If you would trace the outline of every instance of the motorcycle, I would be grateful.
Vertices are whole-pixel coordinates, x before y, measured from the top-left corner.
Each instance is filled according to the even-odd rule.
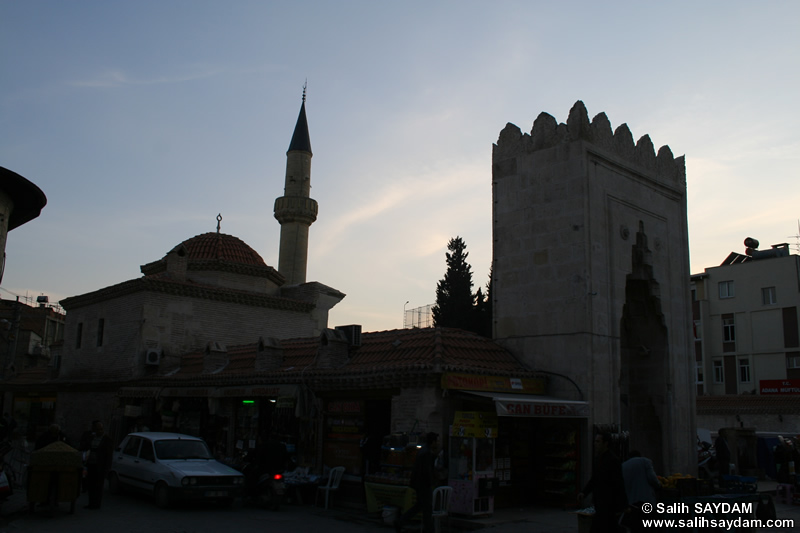
[[[278,510],[283,502],[286,491],[284,479],[282,473],[272,472],[251,461],[247,461],[242,465],[241,470],[245,477],[245,499],[251,501],[256,505],[260,507],[274,510]]]

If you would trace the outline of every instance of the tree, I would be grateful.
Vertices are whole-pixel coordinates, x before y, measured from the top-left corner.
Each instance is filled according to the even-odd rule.
[[[472,331],[474,324],[473,302],[472,285],[473,287],[471,267],[467,262],[466,243],[458,236],[448,242],[446,257],[447,268],[444,278],[438,282],[436,292],[436,303],[432,309],[434,327],[453,327]]]
[[[475,302],[473,311],[474,315],[474,323],[472,331],[482,336],[491,338],[493,333],[492,328],[493,324],[492,287],[492,274],[490,269],[489,280],[486,285],[486,290],[485,297],[480,287],[479,287],[475,295]]]

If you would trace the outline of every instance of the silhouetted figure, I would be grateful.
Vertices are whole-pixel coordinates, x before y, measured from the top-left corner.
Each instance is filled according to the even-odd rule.
[[[398,517],[395,526],[397,532],[402,531],[403,524],[412,518],[421,511],[423,516],[423,532],[429,533],[434,531],[432,511],[433,504],[432,499],[433,488],[435,481],[435,469],[434,462],[437,454],[439,443],[439,435],[430,431],[426,436],[426,442],[418,451],[412,471],[409,485],[416,491],[416,503],[407,511]]]
[[[646,516],[642,509],[644,503],[657,504],[657,491],[661,488],[651,460],[641,456],[639,451],[630,451],[629,459],[622,464],[622,472],[625,489],[631,512],[628,524],[632,531],[644,531],[642,520]]]
[[[620,461],[610,450],[611,438],[610,433],[602,433],[595,436],[594,441],[594,459],[592,475],[582,492],[577,496],[580,501],[587,495],[593,494],[593,501],[595,509],[595,514],[592,519],[591,533],[610,533],[618,531],[618,514],[624,511],[627,502]]]
[[[730,448],[724,434],[724,429],[720,428],[718,431],[718,435],[715,441],[715,451],[719,474],[719,486],[724,488],[725,484],[724,476],[730,475],[730,469],[731,455]]]
[[[110,437],[105,434],[103,423],[95,420],[92,424],[92,431],[90,436],[84,435],[82,444],[86,446],[85,451],[89,451],[86,464],[87,470],[87,485],[89,502],[85,509],[100,509],[106,474],[110,467],[113,451],[113,446]]]

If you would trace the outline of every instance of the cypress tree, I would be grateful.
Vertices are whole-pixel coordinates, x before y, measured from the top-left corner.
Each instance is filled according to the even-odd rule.
[[[436,303],[432,309],[434,327],[451,327],[474,331],[475,318],[472,289],[473,285],[471,267],[467,262],[466,244],[459,236],[449,241],[447,247],[449,251],[446,255],[447,270],[443,279],[438,282],[436,292]]]

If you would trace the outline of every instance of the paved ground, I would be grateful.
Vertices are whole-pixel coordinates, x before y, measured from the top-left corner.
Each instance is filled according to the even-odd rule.
[[[235,504],[232,509],[222,509],[211,505],[187,506],[165,510],[157,508],[150,499],[127,494],[119,495],[105,494],[102,509],[95,511],[84,509],[85,494],[77,503],[74,515],[69,513],[70,506],[64,502],[53,512],[40,508],[29,514],[24,491],[17,491],[0,509],[0,533],[199,533],[204,532],[243,533],[271,531],[329,533],[392,532],[391,528],[383,524],[379,516],[338,508],[327,511],[310,506],[287,505],[278,513]],[[525,532],[548,533],[575,533],[579,532],[577,516],[572,512],[546,508],[500,509],[492,517],[473,520],[452,520],[452,531],[486,529],[492,533],[518,533]],[[761,529],[760,532],[800,531],[800,506],[776,504],[777,516],[781,518],[794,520],[795,528]]]

